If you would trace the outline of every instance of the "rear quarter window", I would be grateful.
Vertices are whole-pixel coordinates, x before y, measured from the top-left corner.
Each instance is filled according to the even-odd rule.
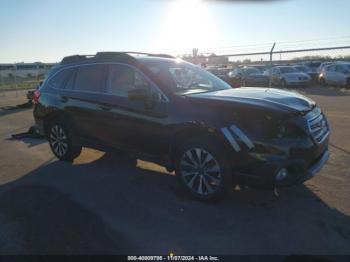
[[[49,85],[54,88],[61,89],[65,89],[66,87],[67,81],[68,81],[73,78],[74,74],[74,69],[62,69],[64,70],[60,71],[52,77],[49,81]]]

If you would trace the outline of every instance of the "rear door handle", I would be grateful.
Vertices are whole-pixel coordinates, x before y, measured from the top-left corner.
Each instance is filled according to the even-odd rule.
[[[109,111],[112,109],[110,107],[106,106],[100,106],[100,110],[101,109],[104,111]]]

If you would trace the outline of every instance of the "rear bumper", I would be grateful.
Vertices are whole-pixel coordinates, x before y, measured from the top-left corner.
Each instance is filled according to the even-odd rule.
[[[45,135],[44,124],[44,123],[43,119],[39,118],[34,116],[35,124],[36,127],[40,134],[40,135],[44,136]]]

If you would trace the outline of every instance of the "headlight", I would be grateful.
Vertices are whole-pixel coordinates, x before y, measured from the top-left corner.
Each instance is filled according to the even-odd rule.
[[[284,123],[286,124],[281,124],[277,126],[275,133],[275,138],[301,138],[305,137],[305,133],[302,128],[301,128],[298,126],[291,123]]]

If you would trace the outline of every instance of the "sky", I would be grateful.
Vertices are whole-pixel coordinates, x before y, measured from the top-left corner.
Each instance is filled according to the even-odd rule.
[[[58,62],[65,56],[76,54],[93,54],[99,51],[137,51],[180,54],[191,53],[192,48],[197,48],[201,51],[226,52],[232,53],[244,51],[269,50],[273,42],[277,42],[277,48],[300,48],[326,45],[335,46],[350,45],[350,0],[300,0],[250,1],[160,0],[0,0],[0,63],[27,62]]]

